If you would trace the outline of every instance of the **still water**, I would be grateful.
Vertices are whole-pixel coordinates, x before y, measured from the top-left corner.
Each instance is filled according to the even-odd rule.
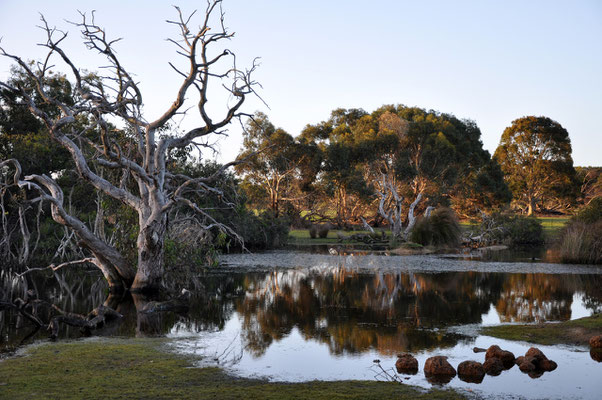
[[[17,292],[33,288],[40,297],[68,311],[84,313],[101,304],[110,305],[126,316],[119,324],[107,326],[101,335],[138,336],[167,335],[169,350],[194,356],[199,365],[219,365],[238,376],[266,378],[275,381],[289,381],[355,379],[375,379],[374,359],[379,359],[383,368],[392,370],[398,353],[410,352],[418,358],[420,370],[416,375],[400,376],[404,382],[430,388],[422,372],[425,359],[434,355],[446,355],[454,368],[463,360],[483,361],[485,355],[472,353],[473,346],[488,348],[493,343],[522,356],[531,345],[525,342],[510,342],[479,335],[479,326],[506,323],[529,323],[575,319],[602,311],[602,271],[601,267],[532,263],[508,263],[455,259],[433,256],[403,257],[355,253],[335,256],[286,251],[251,255],[232,255],[223,257],[224,267],[206,271],[202,280],[204,290],[195,294],[189,315],[167,313],[147,314],[137,313],[148,300],[137,297],[116,298],[106,295],[104,284],[96,274],[80,271],[29,281],[6,286]],[[598,398],[602,388],[602,365],[591,358],[587,348],[574,346],[538,346],[549,358],[558,362],[558,369],[534,380],[514,367],[496,377],[486,376],[481,384],[465,383],[456,377],[446,385],[488,396],[538,398]],[[0,311],[0,348],[6,351],[20,344],[42,339],[46,334],[38,333],[28,338],[32,328],[17,316]],[[60,333],[65,337],[81,337],[79,330],[67,327]]]

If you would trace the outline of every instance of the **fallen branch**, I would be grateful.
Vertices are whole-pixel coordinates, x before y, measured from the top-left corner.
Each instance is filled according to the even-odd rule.
[[[21,277],[28,273],[36,271],[40,271],[49,270],[56,271],[66,266],[78,264],[87,263],[86,262],[94,264],[96,260],[90,257],[91,258],[86,258],[78,260],[62,263],[58,265],[52,264],[46,267],[36,268],[30,268],[23,272],[17,275],[17,277]]]

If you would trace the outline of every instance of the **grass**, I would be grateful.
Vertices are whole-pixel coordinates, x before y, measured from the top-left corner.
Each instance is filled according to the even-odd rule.
[[[521,341],[546,345],[564,344],[587,345],[590,338],[593,336],[602,334],[602,314],[596,314],[589,317],[558,323],[547,323],[532,325],[502,325],[482,328],[481,332],[486,335],[508,340]]]
[[[0,361],[0,397],[8,399],[157,399],[204,399],[208,398],[227,399],[298,399],[302,398],[321,399],[460,399],[465,397],[451,390],[437,390],[425,391],[406,385],[372,381],[343,381],[329,382],[315,381],[304,383],[269,383],[263,380],[235,378],[216,368],[191,368],[190,360],[160,350],[162,339],[110,339],[95,341],[82,341],[67,343],[51,343],[29,348],[26,355]]]
[[[553,238],[557,237],[562,229],[570,219],[570,217],[536,217],[541,222],[544,234],[546,238]]]
[[[349,236],[353,234],[369,234],[369,231],[359,231],[346,232],[341,230],[333,229],[330,230],[326,238],[318,238],[312,239],[309,234],[309,230],[305,229],[296,229],[290,231],[288,244],[297,245],[315,245],[319,244],[328,245],[333,245],[340,244],[337,232],[342,232],[345,236]],[[349,240],[345,240],[344,244],[363,244],[363,242]],[[391,233],[388,229],[385,232],[389,238]],[[380,229],[375,231],[380,233]]]

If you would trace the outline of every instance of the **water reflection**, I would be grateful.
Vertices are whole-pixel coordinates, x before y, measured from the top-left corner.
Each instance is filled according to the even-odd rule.
[[[204,278],[205,291],[194,295],[190,311],[186,316],[170,313],[139,313],[150,299],[139,296],[108,296],[104,282],[97,274],[82,270],[75,270],[53,275],[31,275],[25,280],[16,280],[7,273],[2,274],[2,298],[22,297],[31,289],[41,298],[66,311],[84,314],[102,304],[112,307],[126,317],[94,334],[105,335],[142,336],[222,330],[227,322],[236,316],[240,319],[240,334],[245,350],[256,358],[262,356],[273,343],[282,340],[296,328],[302,337],[328,346],[330,353],[334,355],[363,353],[372,349],[387,357],[394,354],[455,346],[462,337],[448,332],[443,328],[454,325],[480,324],[493,305],[501,322],[529,322],[570,320],[573,301],[581,299],[581,307],[592,313],[600,311],[602,303],[602,279],[600,275],[513,274],[470,272],[414,273],[387,271],[362,272],[341,266],[242,272],[210,270]],[[32,332],[33,326],[19,315],[5,310],[0,313],[0,348],[13,348]],[[61,327],[61,336],[70,338],[82,335],[77,328]],[[48,319],[53,311],[48,307],[39,307],[36,312],[44,319]],[[35,338],[45,338],[46,332],[38,332]]]

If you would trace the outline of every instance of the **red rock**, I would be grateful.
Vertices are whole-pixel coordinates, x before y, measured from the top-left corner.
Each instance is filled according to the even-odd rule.
[[[535,365],[531,362],[527,360],[525,360],[520,364],[519,365],[519,369],[523,372],[530,372],[535,370],[536,369]]]
[[[589,343],[591,348],[595,348],[598,349],[602,348],[602,335],[598,335],[591,338],[590,337]]]
[[[443,356],[435,356],[427,359],[425,363],[424,369],[425,375],[430,376],[434,376],[438,375],[443,376],[449,376],[453,377],[456,375],[456,371],[447,360],[447,357]]]
[[[533,363],[537,366],[540,361],[547,360],[547,357],[539,349],[532,347],[525,353],[525,357],[531,357],[535,358],[535,363]]]
[[[500,374],[504,368],[504,366],[502,362],[499,358],[493,357],[492,357],[488,359],[487,358],[483,366],[487,374],[494,376],[496,376]]]
[[[485,359],[487,360],[491,358],[497,358],[501,360],[504,366],[504,368],[509,369],[514,365],[515,361],[515,357],[513,353],[509,351],[503,350],[497,345],[493,345],[488,348],[486,352]]]
[[[489,347],[486,352],[485,357],[486,360],[492,358],[502,358],[498,356],[502,351],[502,350],[499,346],[495,345],[493,345]]]
[[[418,372],[418,363],[417,359],[408,353],[398,354],[398,358],[395,365],[398,373],[415,374]]]
[[[485,370],[482,364],[478,362],[474,361],[464,361],[459,364],[457,370],[459,378],[464,381],[472,383],[481,383],[485,375]]]
[[[552,371],[556,369],[557,367],[557,363],[551,360],[546,360],[548,359],[540,361],[538,367],[544,371]]]
[[[511,367],[514,366],[515,362],[515,357],[513,353],[509,351],[502,350],[499,354],[500,358],[503,364],[505,369],[513,368]]]
[[[598,349],[590,349],[590,356],[593,360],[598,362],[602,362],[602,350]]]
[[[533,379],[536,379],[540,377],[544,374],[544,371],[542,370],[537,369],[528,373],[528,376]]]
[[[525,360],[525,357],[524,356],[520,356],[515,359],[515,364],[518,365],[522,364]]]

